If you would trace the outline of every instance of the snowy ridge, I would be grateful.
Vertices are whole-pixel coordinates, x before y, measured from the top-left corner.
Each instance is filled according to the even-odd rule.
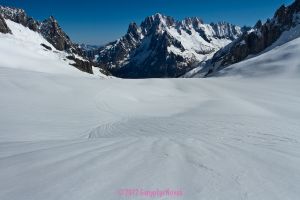
[[[93,60],[98,61],[100,66],[104,66],[111,71],[114,75],[126,78],[161,77],[176,77],[181,75],[193,68],[198,64],[205,61],[213,56],[216,51],[225,46],[242,34],[242,28],[228,23],[206,24],[198,18],[187,18],[181,21],[177,21],[171,17],[157,13],[157,14],[147,17],[139,26],[135,23],[130,24],[126,35],[120,39],[107,45],[91,54]]]
[[[4,19],[10,20],[14,22],[22,25],[29,28],[31,30],[40,34],[57,50],[67,52],[69,55],[66,57],[73,62],[72,65],[81,71],[93,74],[93,69],[94,63],[88,59],[87,55],[84,54],[84,50],[80,48],[80,46],[72,41],[69,37],[60,26],[56,19],[52,16],[47,19],[40,22],[27,15],[25,11],[22,9],[8,7],[0,6],[0,11]],[[10,32],[6,28],[2,20],[0,18],[0,32],[5,33]],[[109,74],[103,69],[99,69],[106,74]]]
[[[260,19],[252,29],[248,31],[236,40],[217,52],[209,62],[204,71],[200,70],[202,75],[205,70],[206,70],[206,75],[210,76],[215,72],[227,67],[233,64],[238,63],[249,58],[262,54],[279,45],[281,45],[290,40],[297,38],[299,35],[297,26],[299,25],[300,21],[299,13],[300,13],[300,0],[295,0],[292,4],[288,6],[282,5],[275,13],[273,18],[267,20],[263,25]],[[282,35],[286,35],[282,37]]]
[[[0,67],[11,68],[22,70],[27,70],[39,72],[59,74],[63,74],[73,76],[90,76],[86,73],[82,73],[77,69],[70,65],[75,62],[67,59],[67,57],[71,55],[65,52],[56,50],[53,46],[38,33],[33,31],[26,27],[20,24],[13,22],[10,20],[6,20],[7,25],[12,30],[12,34],[0,34]],[[49,50],[40,45],[43,44],[51,48],[53,50]],[[78,59],[84,60],[84,58],[77,56]]]
[[[300,36],[299,31],[299,26],[296,28],[283,34],[279,39],[270,49],[272,49],[260,55],[255,57],[230,66],[220,71],[215,74],[217,76],[232,76],[255,77],[268,77],[281,76],[298,78],[300,74],[300,61],[299,57],[300,47],[300,38],[289,41],[294,36],[290,33],[294,33]],[[277,45],[284,43],[283,45],[277,47]]]

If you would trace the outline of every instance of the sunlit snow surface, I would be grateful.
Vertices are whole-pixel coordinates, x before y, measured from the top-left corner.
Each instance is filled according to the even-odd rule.
[[[11,30],[13,34],[0,34],[0,67],[6,67],[13,68],[17,70],[24,70],[40,72],[48,73],[53,74],[63,74],[71,76],[88,77],[93,76],[87,73],[83,73],[70,64],[75,62],[67,59],[68,54],[64,52],[56,50],[54,47],[39,34],[30,30],[30,29],[9,20],[6,20],[7,25]],[[104,75],[94,68],[94,77],[104,77]],[[52,48],[52,50],[48,50],[40,45],[44,44]],[[73,54],[78,59],[84,59],[77,55]]]
[[[250,73],[243,73],[243,77],[237,76],[232,72],[231,76],[206,79],[160,79],[139,80],[99,79],[89,76],[75,76],[64,73],[50,73],[33,69],[40,67],[16,69],[3,63],[0,59],[0,200],[94,200],[147,199],[147,197],[138,197],[126,198],[115,193],[120,189],[126,188],[151,190],[176,189],[183,191],[183,196],[176,199],[195,200],[239,200],[243,199],[258,200],[294,200],[300,197],[300,86],[299,71],[286,60],[278,67],[287,72],[283,77],[270,70],[268,76],[245,76]],[[255,70],[266,70],[256,62]],[[299,46],[298,41],[294,41],[293,46]],[[249,72],[248,61],[244,66]]]

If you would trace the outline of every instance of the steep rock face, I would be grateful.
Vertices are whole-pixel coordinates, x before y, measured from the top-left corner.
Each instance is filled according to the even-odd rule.
[[[252,30],[246,32],[238,39],[229,45],[217,52],[211,61],[211,65],[209,70],[209,74],[215,71],[222,69],[227,66],[241,61],[245,59],[250,55],[254,55],[261,52],[271,45],[280,37],[283,32],[288,30],[300,23],[300,0],[296,0],[293,4],[287,7],[281,6],[276,12],[273,18],[268,20],[263,25],[261,21],[258,21]]]
[[[78,69],[84,72],[86,72],[92,74],[93,74],[93,71],[92,66],[89,61],[85,60],[79,59],[73,56],[68,56],[66,57],[70,60],[72,60],[76,63],[72,64],[70,65],[72,65]]]
[[[40,26],[40,31],[44,38],[52,44],[57,50],[63,51],[74,52],[72,53],[82,54],[82,53],[79,47],[73,43],[67,34],[62,30],[57,21],[52,15],[51,17],[43,21]]]
[[[13,8],[8,7],[0,6],[0,11],[4,18],[8,19],[15,22],[23,25],[24,26],[29,28],[34,31],[38,31],[39,27],[39,22],[28,16],[24,10],[23,9]]]
[[[65,51],[73,55],[66,57],[70,60],[74,61],[76,63],[72,65],[84,72],[91,73],[92,75],[93,71],[92,69],[93,63],[84,58],[85,56],[80,46],[72,42],[70,38],[62,29],[59,25],[56,19],[52,16],[51,17],[43,21],[40,25],[39,31],[46,40],[53,45],[56,49],[61,51]],[[74,56],[73,54],[78,55],[84,59],[79,59]]]
[[[0,16],[0,33],[5,33],[3,34],[11,33],[11,31],[8,27],[3,17],[2,16],[1,14]]]
[[[146,18],[139,27],[136,23],[131,23],[126,34],[122,38],[103,47],[95,51],[92,55],[94,55],[93,59],[101,66],[107,69],[115,76],[126,78],[143,78],[166,77],[177,77],[196,67],[199,63],[211,58],[215,52],[235,39],[242,34],[241,28],[228,23],[208,24],[204,24],[203,21],[197,18],[187,18],[182,21],[177,21],[170,17],[159,14],[155,14]]]
[[[78,45],[73,43],[67,34],[62,30],[57,21],[54,17],[51,16],[51,17],[45,20],[41,23],[31,17],[29,17],[23,9],[13,8],[8,7],[0,6],[0,11],[4,18],[8,19],[17,23],[21,24],[26,27],[34,31],[41,33],[45,39],[49,42],[58,50],[62,51],[66,51],[75,53],[82,56],[82,52]]]
[[[184,47],[176,40],[171,36],[165,32],[163,34],[153,35],[150,40],[149,43],[145,44],[147,47],[143,46],[137,49],[134,55],[131,59],[130,63],[119,69],[114,72],[114,67],[112,70],[116,75],[121,77],[128,78],[126,77],[135,78],[145,78],[174,77],[178,77],[187,70],[191,69],[192,64],[193,60],[189,61],[178,55],[172,52],[167,51],[169,46],[173,46],[184,51]]]
[[[129,62],[130,56],[135,49],[141,44],[141,39],[142,37],[141,30],[135,23],[131,23],[128,29],[127,34],[120,39],[105,46],[100,48],[100,49],[93,51],[95,52],[94,56],[96,62],[101,66],[105,68],[109,69],[113,71],[112,69],[115,68],[117,69],[123,66],[127,63]]]
[[[217,23],[211,23],[211,25],[214,31],[217,38],[231,38],[229,39],[233,40],[237,39],[237,36],[240,36],[242,31],[240,27],[234,26],[228,23],[224,22],[221,22]]]
[[[45,20],[41,23],[40,30],[41,33],[47,41],[51,42],[51,43],[57,50],[61,50],[61,51],[65,50],[69,50],[71,48],[72,44],[69,37],[64,33],[52,15],[51,17]]]

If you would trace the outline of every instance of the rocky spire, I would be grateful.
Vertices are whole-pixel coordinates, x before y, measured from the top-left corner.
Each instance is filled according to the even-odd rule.
[[[136,40],[140,39],[141,35],[141,30],[137,25],[135,22],[134,22],[130,23],[130,24],[128,28],[127,34],[132,35],[132,37]]]
[[[263,25],[261,20],[258,20],[254,27],[256,29],[260,29],[262,26]]]
[[[72,42],[70,40],[69,36],[62,30],[57,21],[53,16],[50,16],[50,17],[42,22],[40,28],[41,33],[45,39],[46,38],[57,50],[65,51],[69,51],[72,46]]]
[[[228,38],[232,40],[237,39],[242,33],[242,31],[240,27],[229,23],[227,22],[220,22],[216,23],[211,23],[211,25],[215,33],[215,36],[219,38]]]
[[[162,32],[164,28],[165,27],[169,27],[175,25],[176,22],[175,21],[172,17],[166,16],[159,13],[157,13],[153,15],[145,18],[145,19],[141,24],[141,28],[144,35],[148,34],[149,33],[151,34],[156,32],[157,33]]]
[[[203,20],[202,20],[197,17],[187,17],[189,18],[185,18],[180,24],[183,26],[191,26],[195,28],[199,27],[199,25],[204,23]]]
[[[0,33],[5,33],[3,34],[11,33],[11,31],[7,25],[3,17],[2,16],[1,14],[0,16]]]

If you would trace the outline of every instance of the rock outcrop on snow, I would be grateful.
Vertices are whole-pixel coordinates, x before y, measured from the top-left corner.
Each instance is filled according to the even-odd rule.
[[[40,32],[46,40],[50,42],[57,50],[70,52],[71,53],[75,53],[82,56],[83,52],[82,51],[77,44],[73,43],[70,38],[62,29],[55,18],[52,16],[42,22],[40,26]]]
[[[11,31],[8,27],[3,17],[0,15],[0,33],[5,33],[3,34],[11,33]]]

